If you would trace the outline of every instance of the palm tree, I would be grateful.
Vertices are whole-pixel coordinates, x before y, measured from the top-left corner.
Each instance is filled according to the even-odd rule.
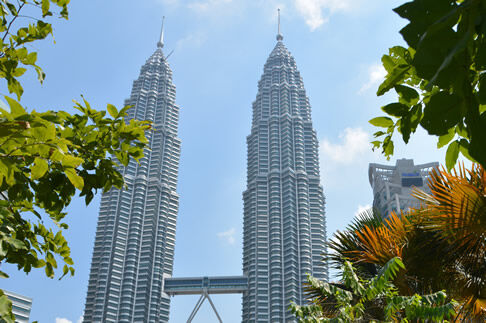
[[[480,164],[473,164],[469,170],[462,163],[458,168],[449,173],[443,168],[439,171],[433,171],[430,187],[432,191],[430,195],[417,190],[414,195],[425,204],[422,210],[425,219],[422,224],[424,230],[435,233],[436,241],[446,244],[448,248],[442,252],[443,261],[450,265],[446,268],[454,270],[455,289],[451,291],[453,296],[462,302],[460,311],[461,319],[472,319],[482,322],[486,321],[486,171]]]
[[[460,301],[456,320],[468,320],[482,322],[486,321],[486,173],[481,165],[473,165],[470,171],[461,165],[458,170],[450,173],[443,169],[439,171],[434,170],[430,181],[431,195],[418,190],[413,193],[422,203],[422,207],[398,215],[394,213],[384,219],[371,209],[361,214],[342,232],[338,231],[328,245],[330,252],[324,256],[329,261],[332,268],[339,268],[348,260],[352,261],[359,276],[367,278],[372,277],[392,258],[400,256],[407,270],[401,270],[394,279],[394,283],[400,295],[428,294],[443,289],[453,298]]]

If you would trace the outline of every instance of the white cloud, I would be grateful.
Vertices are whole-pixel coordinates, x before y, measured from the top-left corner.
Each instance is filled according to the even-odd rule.
[[[235,236],[236,232],[235,228],[232,228],[226,231],[217,233],[217,235],[220,239],[225,240],[228,244],[233,245],[235,242]]]
[[[159,0],[157,1],[165,5],[173,6],[178,4],[179,0]]]
[[[365,0],[260,0],[256,1],[240,0],[193,0],[187,4],[188,8],[199,14],[213,17],[219,19],[224,16],[240,16],[245,9],[252,8],[252,10],[262,10],[267,11],[271,10],[272,14],[267,15],[274,23],[277,8],[283,9],[282,15],[288,18],[292,16],[294,12],[305,20],[311,31],[315,30],[328,21],[330,16],[336,13],[341,13],[360,12],[361,5]],[[177,2],[177,0],[158,0],[161,1],[169,1]]]
[[[55,322],[56,323],[73,323],[72,321],[65,318],[60,318],[56,317]]]
[[[326,139],[323,139],[320,144],[322,154],[325,160],[331,160],[340,164],[349,164],[354,162],[359,157],[364,154],[369,152],[371,148],[370,145],[370,135],[360,128],[346,128],[343,133],[338,136],[342,142],[335,144]]]
[[[358,209],[356,211],[354,215],[355,215],[356,218],[360,213],[361,213],[369,209],[370,207],[371,209],[371,205],[369,204],[365,205],[358,205]]]
[[[305,20],[307,25],[309,26],[312,31],[316,29],[327,21],[327,18],[324,18],[323,15],[322,1],[318,0],[295,0],[295,5],[298,12],[302,15]]]
[[[358,94],[362,94],[368,90],[373,87],[377,87],[384,79],[387,73],[383,66],[380,64],[374,64],[368,67],[368,79],[366,83],[364,83],[358,92]]]
[[[197,48],[204,44],[205,43],[207,39],[207,35],[200,31],[198,31],[187,35],[183,38],[178,40],[176,44],[176,50],[180,50],[188,48]]]
[[[337,12],[346,12],[358,6],[358,4],[362,0],[293,0],[295,6],[297,10],[305,20],[307,25],[310,27],[311,31],[313,31],[329,20],[329,16]]]
[[[55,323],[74,323],[70,320],[65,318],[61,318],[57,317],[55,319]],[[83,316],[82,314],[76,322],[77,323],[82,323],[83,321]]]
[[[233,0],[204,0],[206,1],[202,1],[192,2],[188,4],[188,8],[197,11],[195,12],[204,13],[212,10],[216,7],[229,4],[233,2]]]

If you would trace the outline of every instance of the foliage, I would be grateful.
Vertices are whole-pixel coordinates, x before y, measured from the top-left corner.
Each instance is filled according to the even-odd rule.
[[[460,152],[469,159],[486,166],[486,0],[413,0],[393,9],[396,13],[410,22],[400,31],[409,48],[396,46],[389,49],[389,54],[382,57],[382,63],[388,74],[378,90],[377,95],[382,95],[394,88],[398,96],[398,102],[391,103],[381,108],[387,115],[370,120],[371,124],[385,129],[374,133],[377,140],[372,142],[375,148],[382,148],[382,152],[389,158],[394,153],[393,135],[397,129],[406,144],[419,125],[431,135],[438,136],[438,148],[448,145],[446,156],[446,165],[449,170],[455,165]]]
[[[113,114],[113,119],[105,117],[106,112],[92,110],[86,100],[83,105],[78,103],[76,107],[82,114],[71,115],[63,112],[27,113],[17,101],[7,97],[11,112],[0,109],[0,195],[4,198],[0,202],[0,260],[17,264],[19,269],[29,272],[32,267],[45,267],[46,275],[52,278],[57,264],[53,254],[59,254],[65,263],[63,274],[74,273],[69,249],[61,231],[55,233],[45,227],[41,220],[36,225],[22,217],[22,213],[30,212],[42,220],[39,210],[45,211],[61,230],[68,227],[61,222],[65,215],[64,210],[78,190],[88,204],[98,189],[108,190],[113,186],[121,188],[123,184],[123,178],[116,168],[117,162],[110,156],[115,156],[123,165],[127,165],[130,157],[137,159],[141,157],[145,140],[143,123],[134,121],[126,124],[123,117],[128,106],[119,112],[112,106],[109,111]],[[40,254],[45,254],[44,259],[40,259]]]
[[[62,111],[28,112],[19,102],[23,92],[19,79],[30,67],[36,71],[41,83],[46,75],[36,63],[38,53],[27,50],[26,45],[35,41],[44,39],[52,33],[52,25],[44,20],[53,15],[68,19],[68,0],[21,0],[15,1],[1,0],[0,5],[0,75],[6,82],[9,92],[15,94],[17,99],[6,97],[8,108],[0,109],[0,264],[4,262],[16,264],[19,270],[29,273],[32,268],[44,268],[47,276],[52,278],[60,257],[64,264],[62,277],[69,273],[74,274],[73,262],[70,256],[70,249],[62,231],[69,227],[62,221],[66,215],[64,211],[76,193],[84,197],[88,205],[98,190],[108,191],[113,187],[122,188],[124,179],[117,169],[121,165],[127,165],[131,159],[137,160],[142,157],[147,140],[144,132],[151,127],[147,122],[132,120],[125,122],[127,106],[119,111],[112,105],[107,105],[108,117],[105,111],[95,111],[84,98],[82,103],[75,102],[76,115]],[[10,302],[0,289],[0,319],[8,322],[14,322]],[[50,218],[58,228],[54,230],[44,220]],[[32,19],[35,23],[21,24],[26,19]],[[51,11],[51,4],[55,5],[58,11]],[[1,277],[9,277],[6,273],[0,272]]]
[[[483,167],[476,164],[469,171],[462,166],[451,173],[445,170],[433,171],[430,183],[431,191],[430,195],[418,190],[414,193],[423,205],[420,209],[407,211],[399,216],[393,213],[384,219],[370,211],[360,216],[342,232],[337,232],[329,245],[330,252],[327,256],[335,269],[349,260],[353,262],[359,275],[366,278],[372,277],[393,257],[400,256],[407,270],[399,273],[393,282],[398,291],[402,295],[425,294],[444,289],[448,295],[458,301],[458,320],[471,320],[482,321],[486,320],[486,299],[485,295],[486,277],[486,229],[484,224],[486,220],[486,174]]]
[[[471,169],[466,169],[462,163],[458,169],[451,172],[434,170],[432,174],[431,195],[421,191],[417,191],[413,194],[426,205],[420,213],[424,220],[421,225],[425,230],[435,233],[435,240],[447,246],[441,253],[449,273],[454,269],[454,280],[456,284],[454,289],[455,297],[462,301],[461,313],[463,317],[478,319],[482,321],[486,321],[486,184],[486,170],[478,164],[473,164]]]
[[[306,290],[311,303],[310,305],[298,306],[294,302],[291,306],[291,310],[301,322],[371,322],[375,321],[394,322],[401,320],[407,322],[411,320],[415,321],[419,320],[442,321],[455,315],[455,301],[446,302],[446,294],[442,291],[428,295],[421,296],[416,294],[412,296],[399,296],[392,282],[400,270],[406,269],[399,257],[395,257],[388,261],[376,276],[368,280],[359,278],[350,262],[346,261],[342,269],[342,285],[324,282],[309,276]]]

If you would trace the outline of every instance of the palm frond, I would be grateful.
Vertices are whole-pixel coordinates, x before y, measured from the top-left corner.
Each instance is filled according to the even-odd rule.
[[[342,231],[337,231],[331,240],[327,242],[328,251],[324,256],[324,261],[327,261],[331,268],[338,270],[344,267],[345,262],[350,258],[350,253],[356,250],[360,250],[359,241],[356,232],[360,231],[363,227],[376,228],[381,227],[384,223],[382,218],[378,211],[372,208],[359,213],[352,222]],[[363,263],[361,264],[355,264],[357,273],[364,277],[372,277],[377,274],[378,271],[375,265],[367,263]]]
[[[358,241],[359,250],[349,251],[348,254],[350,258],[358,263],[363,262],[376,264],[382,266],[386,264],[391,259],[395,257],[402,257],[402,251],[406,244],[407,240],[407,226],[410,224],[406,216],[398,216],[396,213],[392,212],[389,217],[383,220],[384,224],[383,226],[372,228],[374,227],[365,226],[359,231],[355,231]]]

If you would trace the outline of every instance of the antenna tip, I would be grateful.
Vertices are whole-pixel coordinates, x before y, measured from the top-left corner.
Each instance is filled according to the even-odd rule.
[[[280,25],[280,8],[276,9],[278,10],[278,32],[276,37],[277,41],[282,41],[283,39],[283,35],[281,34]]]
[[[160,37],[158,42],[157,43],[157,47],[159,48],[163,48],[164,44],[164,26],[165,16],[163,16],[162,19],[162,23]]]

